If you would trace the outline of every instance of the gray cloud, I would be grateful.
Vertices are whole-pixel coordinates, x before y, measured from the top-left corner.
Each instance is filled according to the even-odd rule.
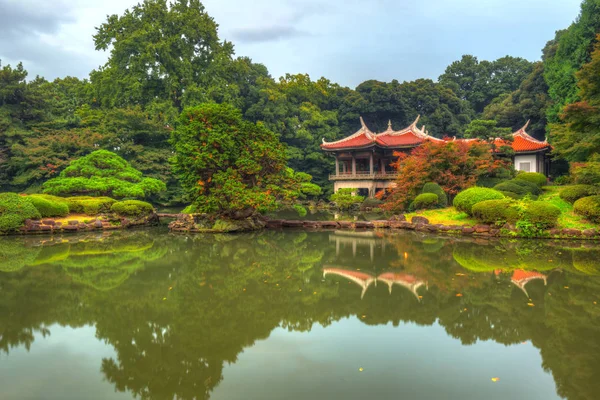
[[[292,26],[272,26],[268,27],[248,28],[234,30],[232,33],[233,39],[241,43],[258,43],[275,41],[308,35],[308,33],[300,30]]]
[[[52,34],[57,32],[62,24],[67,23],[74,22],[75,18],[71,14],[68,5],[62,1],[50,6],[49,2],[40,2],[9,0],[0,0],[0,40],[11,39],[43,33]]]

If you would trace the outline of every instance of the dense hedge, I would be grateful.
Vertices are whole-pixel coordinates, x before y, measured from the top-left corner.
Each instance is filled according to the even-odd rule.
[[[515,179],[527,181],[535,184],[539,187],[545,186],[547,183],[547,178],[544,174],[531,172],[522,172],[517,175]]]
[[[559,194],[560,198],[568,202],[573,204],[578,200],[582,198],[595,195],[600,193],[600,189],[598,187],[590,185],[575,185],[564,188]]]
[[[585,163],[572,163],[570,172],[573,179],[575,183],[579,184],[600,185],[600,162],[589,162]]]
[[[152,214],[154,210],[153,206],[149,203],[141,201],[135,200],[128,200],[124,201],[116,202],[111,206],[110,211],[120,216],[135,217],[139,217],[146,216]]]
[[[41,216],[38,210],[34,206],[29,198],[12,193],[0,193],[0,232],[4,233],[16,230],[22,226],[23,226],[26,219],[39,219]]]
[[[415,210],[428,209],[432,209],[437,207],[439,203],[439,196],[434,193],[424,193],[417,196],[410,207]]]
[[[82,213],[87,215],[94,216],[102,213],[106,213],[110,212],[110,207],[117,201],[113,199],[108,197],[96,197],[80,196],[78,197],[70,197],[66,199],[68,203],[70,211],[73,213]]]
[[[522,220],[532,223],[541,228],[551,228],[557,225],[559,216],[561,215],[561,210],[556,206],[550,203],[542,201],[533,201],[528,203],[523,211]]]
[[[582,198],[578,200],[574,203],[574,212],[579,215],[583,216],[589,220],[593,222],[600,223],[600,195],[591,196]]]
[[[495,200],[488,200],[480,202],[473,206],[472,211],[473,216],[482,222],[489,224],[502,224],[508,222],[515,223],[519,218],[519,211],[515,204],[514,200],[508,198]]]
[[[531,197],[535,198],[542,193],[541,188],[534,183],[524,180],[516,179],[511,180],[503,182],[495,186],[494,189],[499,191],[511,198],[520,199],[528,195]]]
[[[473,187],[459,193],[454,199],[453,204],[459,211],[467,212],[466,213],[472,216],[472,207],[476,204],[488,200],[497,200],[505,198],[503,194],[496,190],[487,188]]]
[[[434,182],[430,182],[425,184],[422,190],[422,194],[428,193],[432,193],[437,195],[438,197],[438,204],[442,207],[447,207],[448,203],[448,199],[447,195],[444,191],[441,186]]]
[[[53,217],[64,217],[68,215],[70,211],[67,201],[64,199],[53,196],[45,195],[30,195],[28,197],[31,202],[34,206],[39,212],[42,218]]]

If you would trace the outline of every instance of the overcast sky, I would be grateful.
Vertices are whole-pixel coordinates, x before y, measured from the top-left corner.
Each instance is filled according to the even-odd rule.
[[[266,65],[273,76],[278,77],[286,73],[309,73],[313,79],[324,76],[335,82],[352,87],[368,79],[405,81],[423,77],[437,79],[448,64],[467,53],[489,61],[508,54],[538,61],[543,45],[553,37],[556,30],[566,28],[578,16],[580,0],[251,0],[203,0],[207,10],[220,26],[220,38],[232,41],[236,47],[236,54],[246,56]],[[105,21],[107,14],[120,13],[140,0],[0,0],[0,57],[3,65],[22,61],[32,77],[38,74],[48,79],[67,76],[87,77],[90,71],[106,62],[107,54],[95,51],[92,38],[96,27]]]

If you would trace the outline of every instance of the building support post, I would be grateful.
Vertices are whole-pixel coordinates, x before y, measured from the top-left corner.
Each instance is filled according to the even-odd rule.
[[[337,154],[335,157],[335,173],[336,177],[340,175],[339,166],[339,160]]]
[[[381,167],[381,173],[384,174],[386,173],[385,165],[384,160],[383,158],[380,159]]]
[[[353,177],[356,176],[356,160],[354,155],[352,155],[352,175]]]
[[[370,156],[370,175],[373,175],[374,173],[374,163],[373,154],[371,151]]]

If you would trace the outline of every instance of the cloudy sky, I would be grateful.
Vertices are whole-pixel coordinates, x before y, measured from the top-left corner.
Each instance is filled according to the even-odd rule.
[[[467,53],[489,61],[508,54],[538,61],[546,41],[552,38],[556,30],[565,28],[578,16],[580,0],[252,0],[203,0],[206,10],[220,24],[220,37],[234,42],[237,55],[247,56],[266,65],[275,78],[286,73],[308,73],[314,78],[324,76],[338,83],[353,87],[367,79],[404,81],[423,77],[436,79],[449,63]],[[87,77],[90,71],[106,62],[107,54],[94,50],[92,35],[108,14],[119,14],[140,0],[0,0],[0,59],[3,65],[22,61],[32,77],[38,74],[49,79],[67,76]]]

